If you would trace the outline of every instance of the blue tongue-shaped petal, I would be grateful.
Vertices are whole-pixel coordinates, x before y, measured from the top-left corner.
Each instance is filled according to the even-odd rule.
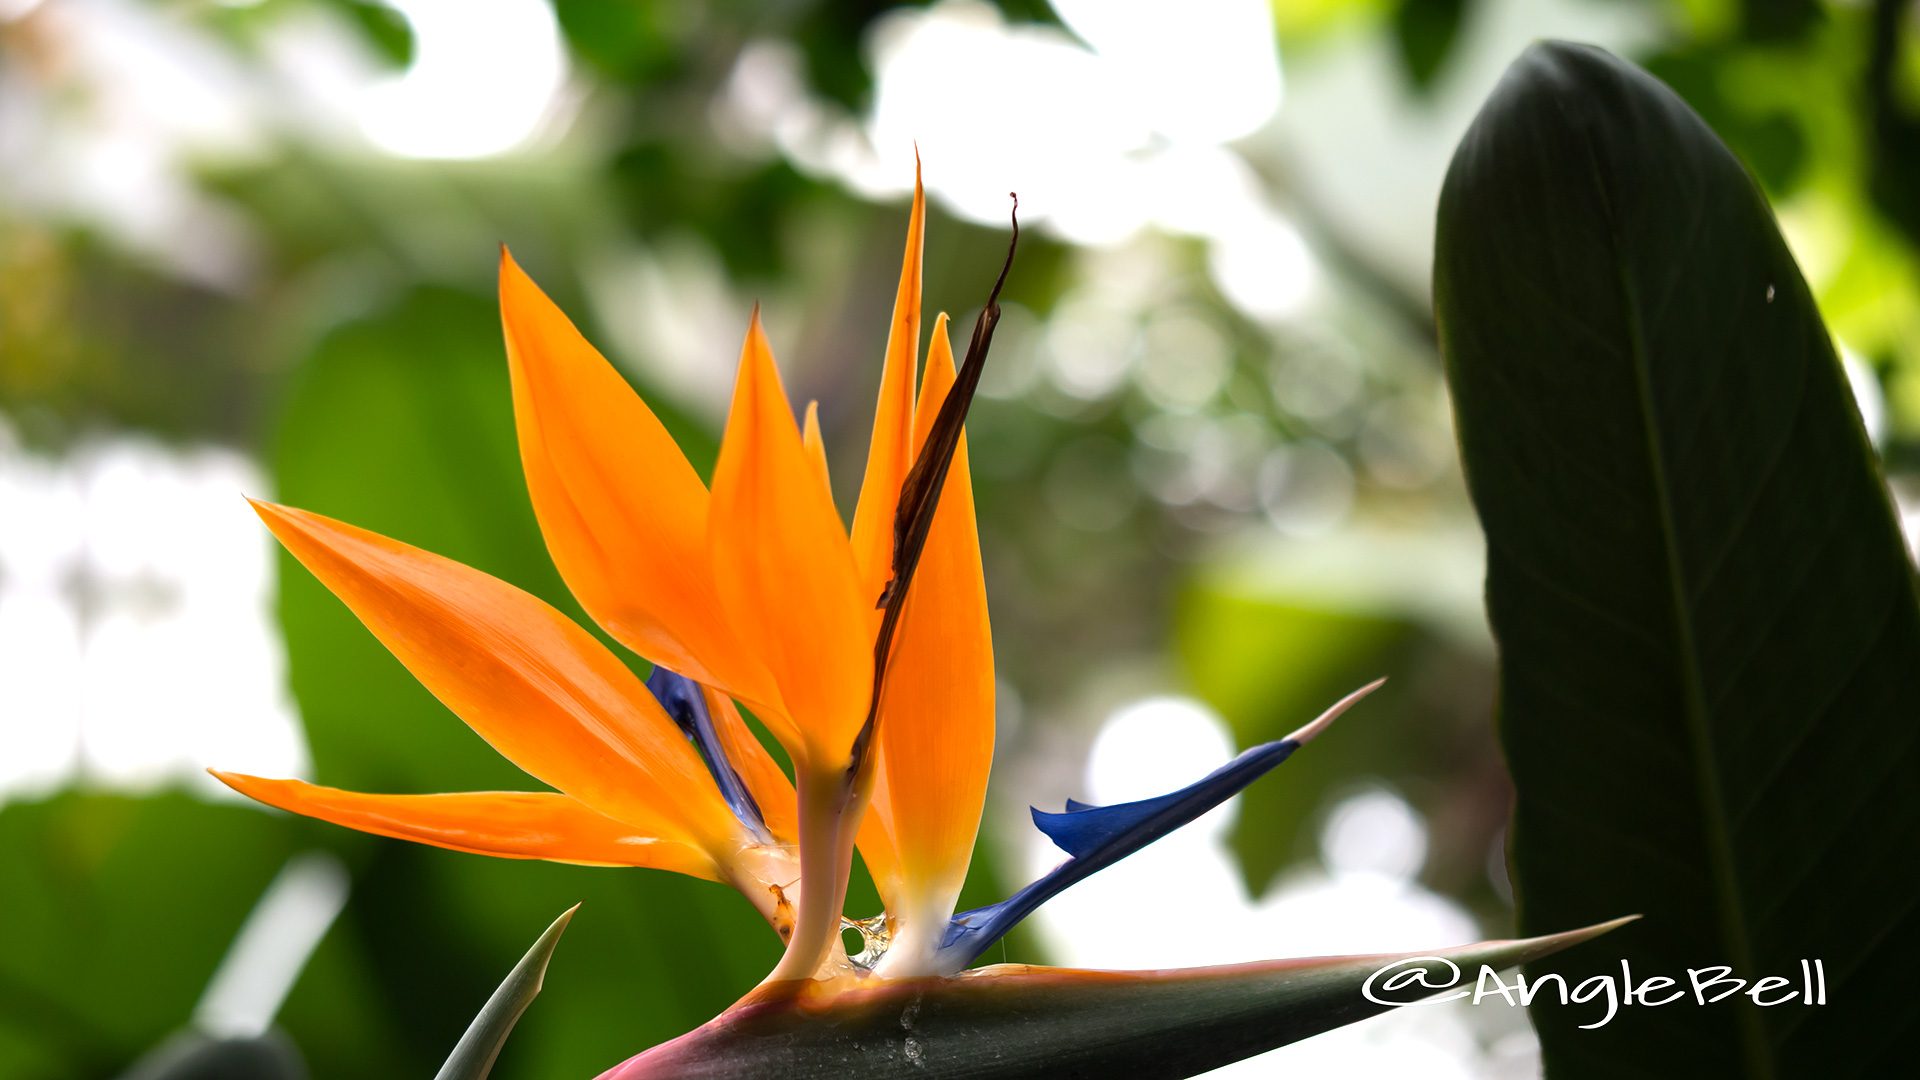
[[[1068,799],[1065,812],[1030,811],[1035,825],[1070,857],[1065,861],[1006,900],[955,915],[942,941],[943,968],[956,971],[965,967],[1020,921],[1061,891],[1203,815],[1275,767],[1385,680],[1377,680],[1345,697],[1312,722],[1286,738],[1249,749],[1196,782],[1166,795],[1103,807]]]
[[[1060,848],[1079,861],[1104,857],[1109,864],[1201,816],[1286,759],[1300,744],[1288,738],[1251,748],[1200,780],[1166,795],[1100,807],[1069,799],[1064,813],[1030,809],[1034,825]]]
[[[665,712],[695,745],[724,799],[737,818],[764,842],[770,842],[771,837],[756,801],[732,765],[716,732],[700,684],[657,664],[645,683]]]

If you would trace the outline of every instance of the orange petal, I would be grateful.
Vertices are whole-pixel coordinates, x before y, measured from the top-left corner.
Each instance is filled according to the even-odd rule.
[[[622,377],[502,249],[499,290],[519,444],[531,500],[554,562],[582,606],[614,637],[644,657],[756,701],[768,690],[765,672],[751,654],[743,651],[721,614],[708,573],[706,538],[708,491],[664,427]]]
[[[872,673],[867,613],[861,598],[845,530],[803,444],[756,311],[744,345],[730,412],[715,471],[709,529],[715,583],[724,609],[749,648],[762,657],[775,682],[785,710],[765,709],[758,713],[800,767],[804,761],[831,767],[847,758],[854,735],[864,723]]]
[[[723,750],[760,809],[763,820],[777,841],[792,843],[797,839],[796,796],[791,781],[748,727],[733,701],[713,688],[703,686],[702,691]]]
[[[802,432],[803,444],[823,486],[831,493],[831,479],[822,434],[819,426],[817,401],[810,401],[805,412]]]
[[[603,816],[568,796],[556,793],[505,792],[411,795],[364,794],[290,780],[276,780],[216,771],[212,774],[238,792],[270,806],[372,834],[475,854],[580,864],[660,868],[716,881],[723,880],[712,859],[696,846],[646,835],[625,823]]]
[[[526,772],[608,816],[671,839],[703,844],[714,850],[731,841],[737,826],[698,756],[638,678],[600,642],[548,604],[500,580],[442,557],[319,515],[271,504],[254,503],[263,520],[291,553],[340,598],[425,687],[496,749]]]
[[[895,816],[891,781],[888,769],[885,732],[883,727],[875,750],[872,788],[867,811],[862,818],[857,835],[857,850],[879,892],[883,909],[898,918],[902,915],[908,890],[901,876],[900,854],[895,841]]]
[[[894,518],[900,490],[913,461],[914,376],[918,364],[924,235],[924,197],[916,159],[916,181],[902,268],[893,310],[867,462],[852,527],[852,545],[860,572],[861,594],[871,607],[891,576]],[[877,611],[869,618],[876,627],[880,616]]]
[[[910,587],[885,686],[878,730],[878,773],[870,818],[886,835],[871,842],[864,831],[860,843],[891,912],[928,908],[942,928],[966,875],[981,816],[994,741],[994,677],[992,643],[964,438],[954,457],[918,569]],[[936,322],[916,418],[916,445],[923,440],[956,374],[943,314]],[[885,867],[888,846],[894,847],[897,866]]]

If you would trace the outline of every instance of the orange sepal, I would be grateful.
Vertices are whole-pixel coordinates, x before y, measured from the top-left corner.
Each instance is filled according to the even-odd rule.
[[[890,841],[897,866],[871,867],[889,909],[946,908],[937,917],[945,918],[966,877],[993,761],[993,634],[989,625],[965,438],[961,438],[906,602],[879,712],[879,760],[871,819]],[[921,445],[955,377],[945,314],[935,322],[916,414],[915,445]],[[862,852],[888,847],[862,838]]]
[[[550,605],[500,580],[440,556],[317,514],[255,501],[256,510],[283,545],[344,603],[429,691],[507,758],[531,775],[606,815],[669,838],[720,850],[734,835],[735,823],[698,756],[640,680],[600,642]]]
[[[291,780],[276,780],[210,770],[212,774],[237,792],[269,806],[371,834],[475,854],[588,865],[644,867],[669,870],[709,880],[724,880],[712,859],[696,846],[644,834],[631,826],[598,813],[574,799],[559,793],[505,792],[405,795],[365,794]]]
[[[748,646],[763,658],[785,708],[756,710],[800,767],[806,761],[829,769],[846,760],[855,734],[865,720],[871,680],[871,638],[845,530],[803,444],[756,310],[743,349],[728,421],[715,470],[709,532],[715,583],[723,608]],[[750,705],[766,704],[747,696]]]
[[[915,577],[910,586],[881,701],[876,782],[867,824],[860,845],[890,910],[938,909],[929,917],[944,920],[964,880],[980,822],[994,742],[994,676],[992,642],[964,437],[955,453]],[[916,412],[916,446],[923,441],[956,375],[944,314],[936,322]]]
[[[892,313],[867,461],[851,530],[851,541],[859,571],[863,599],[872,606],[892,575],[895,512],[901,488],[913,461],[914,391],[920,329],[925,214],[924,197],[916,159],[916,181],[901,272]],[[877,628],[879,613],[874,612],[870,619]]]
[[[802,440],[809,459],[817,472],[821,483],[828,491],[831,499],[831,478],[823,438],[819,424],[817,402],[810,401],[805,411],[802,429]]]
[[[583,607],[617,639],[646,658],[750,700],[760,700],[770,692],[766,673],[755,656],[743,649],[720,612],[708,571],[706,544],[709,493],[668,432],[632,388],[503,249],[498,283],[520,453],[533,507],[554,563]]]

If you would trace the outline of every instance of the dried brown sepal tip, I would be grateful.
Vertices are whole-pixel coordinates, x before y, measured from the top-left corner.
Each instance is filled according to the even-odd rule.
[[[977,318],[964,360],[929,430],[922,447],[903,482],[895,514],[891,577],[875,603],[884,613],[875,644],[873,689],[866,721],[854,745],[853,770],[858,770],[875,724],[891,646],[910,585],[928,537],[944,484],[963,432],[965,419],[973,400],[1000,314],[998,301],[1014,261],[1019,238],[1017,193],[1010,193],[1012,201],[1010,242],[1003,265]]]

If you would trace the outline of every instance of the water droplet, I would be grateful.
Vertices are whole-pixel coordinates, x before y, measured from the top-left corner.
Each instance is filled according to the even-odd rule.
[[[891,944],[892,928],[888,917],[884,914],[861,920],[841,919],[842,930],[853,930],[860,934],[865,944],[863,951],[848,957],[854,965],[864,970],[871,970],[886,953]]]
[[[1774,302],[1776,294],[1775,286],[1770,283],[1767,286],[1765,295],[1767,304],[1770,304]]]

